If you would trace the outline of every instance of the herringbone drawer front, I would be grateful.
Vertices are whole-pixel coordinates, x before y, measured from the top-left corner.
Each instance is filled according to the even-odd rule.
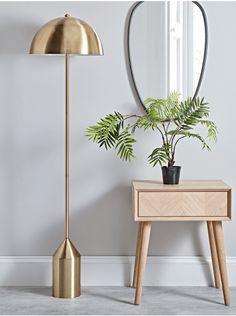
[[[159,216],[172,216],[176,217],[181,216],[203,216],[218,216],[227,217],[227,192],[157,192],[139,192],[138,197],[138,216],[150,217]]]

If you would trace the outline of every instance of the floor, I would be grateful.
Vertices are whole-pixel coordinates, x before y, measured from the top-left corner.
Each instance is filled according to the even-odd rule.
[[[138,306],[133,305],[134,293],[134,289],[127,287],[86,287],[82,288],[82,294],[79,298],[73,299],[59,299],[51,297],[51,288],[45,287],[0,287],[0,315],[76,315],[159,315],[236,315],[236,288],[231,288],[231,300],[232,302],[230,306],[224,306],[223,303],[222,291],[214,288],[200,287],[147,287],[143,288],[142,304]]]

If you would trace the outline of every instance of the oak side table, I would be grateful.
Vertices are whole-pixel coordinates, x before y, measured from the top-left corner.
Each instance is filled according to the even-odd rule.
[[[230,305],[230,295],[228,283],[222,226],[222,221],[231,219],[231,188],[220,180],[185,180],[176,185],[165,185],[160,182],[154,181],[132,181],[133,197],[133,210],[134,220],[139,223],[133,280],[133,287],[136,288],[135,297],[135,304],[141,304],[142,286],[144,275],[147,256],[152,222],[159,221],[203,221],[207,222],[208,233],[210,246],[215,284],[215,288],[220,288],[220,279],[221,279],[225,305]]]

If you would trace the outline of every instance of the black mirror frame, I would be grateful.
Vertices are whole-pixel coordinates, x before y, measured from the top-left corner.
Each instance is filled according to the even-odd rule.
[[[130,30],[132,18],[134,12],[137,7],[141,5],[141,4],[146,1],[136,1],[131,7],[129,11],[126,19],[125,36],[125,48],[126,66],[128,74],[130,84],[136,101],[140,104],[142,108],[146,111],[146,107],[143,102],[138,91],[137,85],[135,81],[134,75],[132,67],[130,52]],[[194,99],[197,97],[202,81],[205,70],[207,57],[208,47],[208,26],[207,19],[205,11],[200,3],[196,1],[192,1],[200,10],[203,18],[205,31],[205,39],[204,52],[201,71],[200,74],[199,79],[193,98]]]

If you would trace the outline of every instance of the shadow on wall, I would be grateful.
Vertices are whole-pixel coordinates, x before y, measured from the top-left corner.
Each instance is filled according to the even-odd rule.
[[[18,21],[16,16],[14,16],[14,21],[12,18],[9,22],[8,17],[5,17],[6,21],[0,19],[0,37],[1,41],[0,50],[0,54],[27,54],[29,51],[31,42],[35,34],[39,29],[39,25],[28,24],[26,20],[20,19]]]

